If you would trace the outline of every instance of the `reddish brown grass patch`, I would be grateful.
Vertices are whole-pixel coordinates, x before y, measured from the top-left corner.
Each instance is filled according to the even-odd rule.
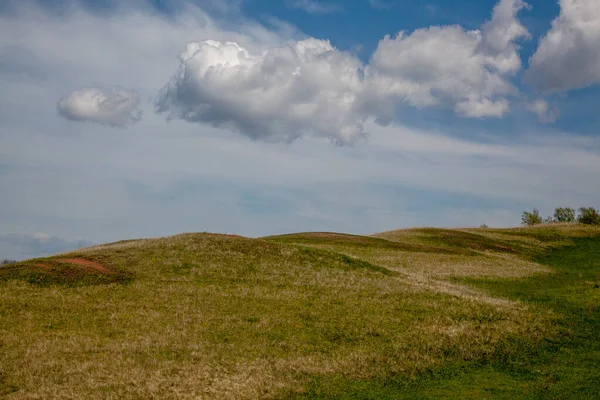
[[[57,262],[70,264],[76,266],[82,267],[89,270],[93,270],[105,274],[109,274],[112,272],[104,266],[96,262],[91,261],[80,258],[66,258],[64,259],[56,259]]]

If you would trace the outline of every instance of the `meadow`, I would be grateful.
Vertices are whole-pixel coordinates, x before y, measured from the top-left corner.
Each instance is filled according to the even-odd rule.
[[[594,399],[600,389],[600,228],[575,224],[557,224],[513,229],[409,229],[364,236],[330,233],[304,233],[256,238],[193,232],[165,238],[122,241],[0,267],[0,396],[9,399],[169,399],[438,399],[443,398]]]

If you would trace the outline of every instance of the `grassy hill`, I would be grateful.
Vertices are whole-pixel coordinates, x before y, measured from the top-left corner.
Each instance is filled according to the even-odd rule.
[[[330,233],[304,233],[253,239],[236,236],[205,234],[186,234],[160,239],[124,241],[0,267],[0,396],[10,399],[89,398],[323,399],[506,398],[516,399],[593,398],[600,392],[600,229],[571,225],[510,229],[415,229],[387,232],[369,237]]]

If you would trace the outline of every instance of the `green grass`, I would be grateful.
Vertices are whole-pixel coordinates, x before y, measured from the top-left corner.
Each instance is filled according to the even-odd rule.
[[[533,254],[537,261],[553,268],[554,273],[521,280],[489,280],[459,279],[493,294],[529,303],[541,310],[550,310],[556,316],[552,323],[554,335],[536,346],[521,339],[515,340],[511,349],[500,349],[489,358],[468,364],[460,362],[435,368],[413,380],[402,377],[391,377],[387,380],[373,381],[334,378],[325,380],[315,376],[308,392],[300,397],[315,399],[337,398],[360,399],[380,398],[401,399],[439,399],[443,398],[478,399],[482,398],[517,399],[594,399],[600,397],[600,237],[573,238],[570,245],[555,248],[542,254]],[[564,240],[565,236],[555,232],[539,231],[541,240]]]
[[[186,234],[162,239],[127,241],[80,250],[67,255],[33,260],[0,268],[0,396],[12,399],[45,398],[294,398],[306,399],[487,398],[535,399],[592,398],[599,392],[600,260],[600,231],[582,227],[558,226],[547,228],[503,230],[443,230],[425,229],[389,232],[371,237],[338,234],[308,233],[256,239],[210,234]],[[64,260],[87,260],[87,268]]]

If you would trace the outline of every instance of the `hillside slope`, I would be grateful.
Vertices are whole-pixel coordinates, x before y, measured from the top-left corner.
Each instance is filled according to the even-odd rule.
[[[600,231],[588,228],[559,226],[550,228],[503,230],[408,230],[383,233],[372,237],[325,233],[294,234],[258,239],[209,234],[185,234],[167,238],[119,242],[0,268],[0,395],[12,399],[39,398],[343,398],[397,398],[414,393],[424,394],[451,378],[455,384],[482,366],[510,361],[510,354],[532,355],[550,341],[564,340],[559,326],[564,310],[541,305],[500,286],[506,281],[515,285],[556,276],[556,265],[544,262],[544,256],[582,240],[600,244]],[[588,269],[582,278],[594,293],[595,268]],[[598,312],[597,297],[584,296],[593,316]],[[434,398],[443,396],[442,388]]]

